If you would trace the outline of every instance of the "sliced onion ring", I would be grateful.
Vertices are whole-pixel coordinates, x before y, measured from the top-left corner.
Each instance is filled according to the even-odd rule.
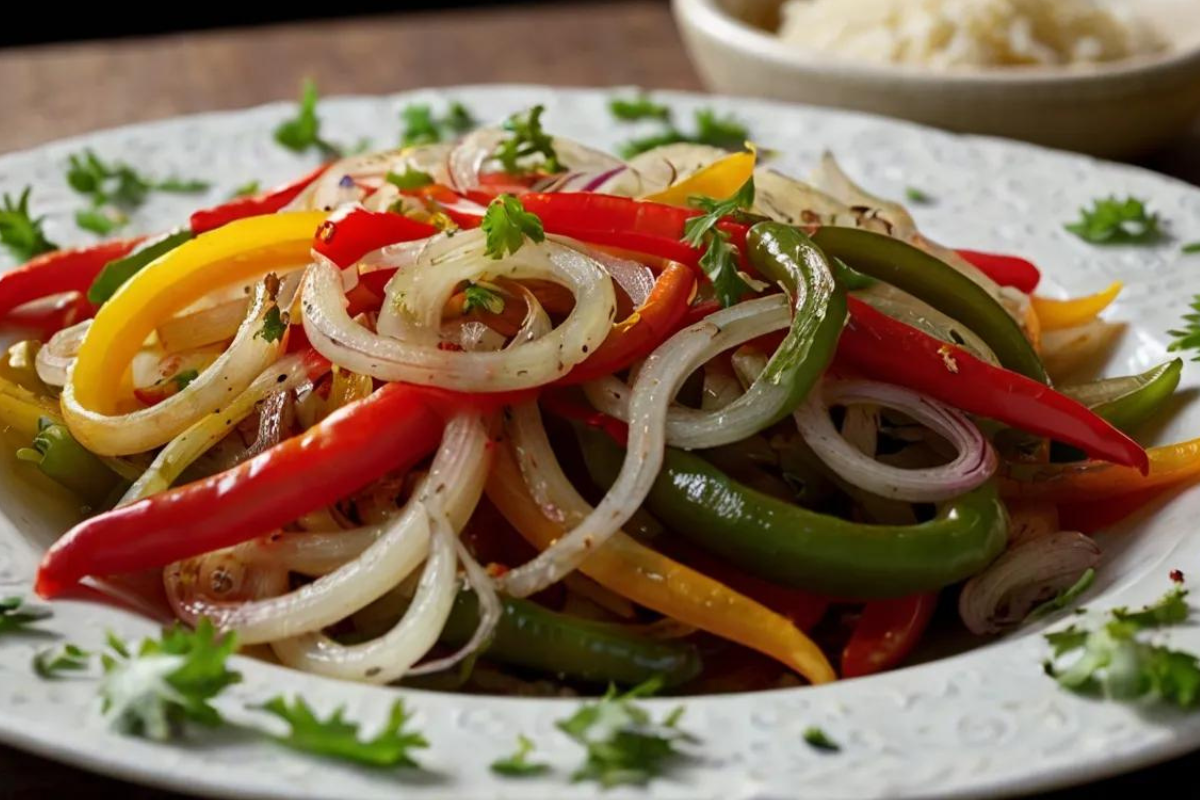
[[[842,478],[867,491],[883,497],[911,502],[937,502],[959,496],[987,481],[997,469],[997,457],[990,443],[973,423],[961,412],[924,395],[901,387],[865,380],[824,380],[793,415],[805,441],[825,464]],[[930,428],[950,442],[959,453],[949,464],[925,469],[902,469],[881,463],[852,445],[835,429],[829,415],[829,405],[872,404],[902,412]]]

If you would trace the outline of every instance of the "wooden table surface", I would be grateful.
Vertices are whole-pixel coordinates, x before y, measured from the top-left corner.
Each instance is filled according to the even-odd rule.
[[[614,2],[568,3],[480,10],[443,11],[121,40],[0,50],[0,108],[7,110],[0,128],[0,153],[104,127],[195,112],[248,106],[294,97],[303,77],[315,77],[324,94],[391,92],[418,87],[485,82],[549,82],[560,85],[639,85],[658,88],[702,89],[686,58],[665,2],[625,0]],[[172,797],[153,790],[130,787],[0,747],[0,798],[55,798],[111,790],[130,800]],[[1162,796],[1193,779],[1200,757],[1194,756],[1108,782],[1107,789],[1159,789]],[[1189,136],[1141,164],[1200,185],[1200,123]],[[1079,791],[1050,795],[1060,800],[1088,796]],[[530,30],[537,33],[537,45],[526,44]]]

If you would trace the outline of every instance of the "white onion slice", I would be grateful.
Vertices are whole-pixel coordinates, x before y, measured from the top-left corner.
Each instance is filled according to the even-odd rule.
[[[450,420],[428,476],[424,478],[402,512],[389,523],[385,533],[370,545],[359,558],[286,595],[245,605],[214,615],[214,623],[224,630],[234,630],[245,644],[269,642],[319,630],[341,620],[377,599],[402,581],[428,556],[430,515],[424,501],[437,496],[455,531],[464,527],[482,493],[490,463],[487,431],[478,416],[464,415]]]
[[[204,414],[228,402],[228,398],[245,390],[257,376],[276,359],[281,341],[268,341],[259,334],[267,311],[276,306],[274,299],[268,296],[266,282],[259,282],[250,310],[229,347],[215,362],[184,389],[155,405],[126,414],[107,415],[85,408],[76,399],[72,380],[68,380],[62,395],[64,416],[73,435],[86,448],[99,455],[124,455],[143,452],[164,444],[182,433]]]
[[[969,580],[960,594],[959,605],[960,616],[968,629],[979,635],[996,633],[1019,624],[1038,603],[1051,599],[1059,592],[1074,585],[1086,570],[1095,567],[1101,559],[1101,551],[1095,541],[1081,533],[1073,531],[1060,531],[1049,535],[1026,541],[1004,553],[986,569]]]
[[[241,321],[245,318],[249,304],[248,299],[243,297],[221,303],[202,310],[171,318],[159,325],[157,331],[164,350],[169,353],[184,351],[224,341],[235,335]],[[286,304],[281,301],[281,308],[286,308]]]
[[[437,330],[445,303],[459,282],[485,276],[524,277],[555,281],[568,287],[576,298],[575,307],[558,328],[533,342],[503,352],[459,352],[442,350],[425,339],[415,343],[382,336],[354,323],[346,313],[337,269],[318,263],[311,265],[304,285],[304,328],[314,348],[331,360],[348,369],[386,381],[400,381],[468,391],[500,391],[530,388],[548,383],[567,372],[598,347],[608,333],[615,314],[615,297],[610,279],[596,261],[571,248],[549,241],[536,245],[528,243],[507,259],[495,260],[483,256],[483,232],[471,231],[454,237],[460,246],[442,259],[398,272],[388,287],[388,303],[403,302],[413,327]]]
[[[788,392],[787,386],[759,381],[728,407],[711,410],[699,410],[676,406],[671,408],[667,416],[666,435],[668,444],[685,449],[711,448],[745,439],[766,427],[780,402],[777,395]],[[772,295],[735,305],[711,315],[706,321],[717,329],[706,347],[698,350],[681,367],[685,376],[722,352],[765,334],[788,327],[792,321],[786,296]],[[630,422],[632,391],[619,379],[610,376],[584,385],[586,396],[597,409],[626,422]],[[673,341],[685,336],[686,330],[677,334],[657,351],[655,355],[669,348]]]
[[[825,380],[794,413],[797,425],[807,444],[831,470],[850,483],[882,497],[910,502],[936,502],[956,497],[985,483],[997,469],[997,457],[991,445],[975,425],[961,412],[924,395],[901,387],[865,380]],[[829,405],[874,404],[902,412],[930,428],[949,441],[958,451],[957,457],[949,464],[923,469],[903,469],[880,463],[847,441],[834,427],[829,415]]]
[[[655,276],[652,270],[643,264],[629,259],[620,258],[593,248],[586,248],[587,254],[599,262],[630,299],[634,308],[640,308],[647,300],[655,284]]]
[[[49,386],[62,387],[67,383],[69,369],[73,364],[84,339],[91,325],[92,320],[88,319],[56,332],[45,346],[38,349],[35,359],[35,369],[40,379]]]

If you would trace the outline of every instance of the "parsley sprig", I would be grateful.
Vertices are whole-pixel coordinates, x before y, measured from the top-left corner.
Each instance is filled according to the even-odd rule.
[[[683,131],[673,123],[669,109],[666,114],[657,117],[665,124],[661,132],[644,137],[632,139],[619,147],[619,154],[627,159],[652,149],[674,143],[691,143],[713,146],[728,150],[740,150],[750,137],[748,129],[732,115],[720,116],[713,109],[701,108],[694,111],[694,131]],[[619,119],[630,119],[630,117],[622,117],[614,106],[609,107]]]
[[[204,617],[193,631],[178,624],[166,630],[160,640],[146,638],[135,651],[111,634],[107,637],[109,650],[100,655],[105,674],[100,688],[102,713],[111,726],[119,732],[162,741],[177,736],[186,721],[213,727],[222,723],[222,716],[209,702],[229,686],[241,681],[241,674],[228,669],[227,661],[236,648],[236,637],[230,634],[219,637],[211,621]]]
[[[496,760],[490,765],[490,769],[495,773],[510,777],[529,777],[545,773],[550,769],[549,765],[544,763],[531,761],[529,757],[535,748],[534,742],[522,734],[517,737],[517,749],[512,755]]]
[[[407,165],[404,173],[387,172],[384,180],[402,190],[411,190],[420,188],[434,183],[433,177],[428,173],[415,169],[411,165]]]
[[[21,597],[13,596],[0,599],[0,635],[16,633],[38,633],[37,629],[31,629],[30,626],[39,621],[49,618],[51,614],[50,609],[28,605]]]
[[[501,165],[505,173],[514,175],[526,173],[535,169],[550,174],[560,173],[566,168],[560,161],[553,144],[553,139],[542,127],[541,116],[546,108],[539,104],[524,112],[514,114],[505,121],[502,128],[510,134],[497,146],[491,157]]]
[[[623,121],[658,120],[666,122],[671,119],[671,109],[666,105],[653,101],[647,94],[641,94],[631,98],[613,98],[609,103],[609,110],[616,119]]]
[[[1200,296],[1196,295],[1192,300],[1189,307],[1191,311],[1183,316],[1184,325],[1180,328],[1168,331],[1169,335],[1175,338],[1168,348],[1168,352],[1177,352],[1191,350],[1200,351]],[[1193,361],[1200,361],[1200,352],[1192,358]]]
[[[91,207],[76,212],[75,219],[79,227],[104,236],[127,223],[129,213],[142,206],[152,192],[194,193],[206,190],[210,184],[205,181],[171,177],[161,180],[153,178],[120,161],[106,162],[89,148],[80,153],[70,155],[66,181],[76,192],[90,199]]]
[[[295,116],[279,124],[274,131],[274,138],[277,143],[296,153],[303,153],[315,148],[323,158],[331,159],[362,152],[369,148],[370,144],[369,140],[364,138],[351,147],[336,144],[322,137],[320,133],[321,121],[317,113],[317,107],[319,96],[316,84],[312,79],[307,79],[303,82],[300,102]]]
[[[65,672],[78,672],[87,670],[90,664],[91,654],[75,645],[68,643],[59,648],[54,648],[42,651],[36,654],[33,660],[33,666],[37,675],[46,680],[56,680]]]
[[[1045,635],[1053,654],[1044,664],[1045,671],[1063,687],[1075,692],[1098,695],[1118,700],[1134,700],[1148,697],[1183,707],[1193,707],[1200,698],[1200,661],[1192,654],[1174,650],[1148,640],[1143,634],[1185,622],[1191,613],[1186,601],[1188,591],[1176,586],[1157,602],[1137,611],[1120,608],[1112,610],[1108,621],[1094,630],[1084,630],[1076,625]],[[1074,657],[1063,664],[1065,656]]]
[[[282,697],[276,697],[261,706],[262,710],[287,722],[290,727],[289,734],[275,738],[279,743],[291,748],[327,757],[377,767],[418,766],[411,756],[411,750],[428,747],[428,741],[419,733],[404,729],[410,719],[402,700],[397,700],[391,709],[387,723],[373,738],[363,739],[358,724],[345,720],[345,708],[338,708],[326,719],[320,719],[306,701],[298,697],[289,702]]]
[[[1091,208],[1080,208],[1081,220],[1065,225],[1066,230],[1093,244],[1149,244],[1158,241],[1162,235],[1159,215],[1148,210],[1145,201],[1131,196],[1121,200],[1114,196],[1095,200]]]
[[[544,228],[539,217],[525,210],[520,200],[513,195],[505,194],[497,197],[487,206],[481,226],[485,234],[486,245],[485,254],[495,259],[501,259],[507,254],[515,254],[523,245],[527,238],[538,244],[545,240]]]
[[[678,723],[684,709],[681,705],[660,722],[655,722],[649,712],[635,704],[636,699],[654,694],[662,685],[661,679],[652,679],[620,695],[613,686],[598,702],[585,704],[570,717],[557,723],[558,728],[586,749],[586,761],[572,776],[574,781],[594,780],[606,788],[623,784],[644,785],[669,765],[683,756],[677,745],[696,741],[694,737],[678,728]]]
[[[19,260],[26,261],[38,255],[58,249],[58,245],[48,239],[43,230],[44,217],[34,217],[29,211],[30,186],[26,186],[15,202],[9,194],[5,193],[0,208],[0,242]]]
[[[455,101],[450,103],[446,113],[440,117],[434,117],[431,105],[415,103],[405,106],[400,115],[404,126],[401,136],[401,145],[405,147],[437,143],[446,140],[453,139],[466,133],[477,127],[478,123],[471,112],[460,102]]]
[[[737,247],[730,243],[728,234],[716,227],[722,218],[748,210],[753,206],[755,195],[754,180],[752,176],[735,194],[723,200],[699,196],[689,198],[689,204],[704,211],[703,215],[691,218],[685,223],[683,241],[694,247],[706,246],[699,264],[712,283],[715,293],[723,306],[728,307],[738,302],[743,295],[752,289],[739,271]]]

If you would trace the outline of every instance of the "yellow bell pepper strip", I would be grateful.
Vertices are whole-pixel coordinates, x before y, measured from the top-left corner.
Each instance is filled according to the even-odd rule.
[[[37,436],[40,430],[39,420],[44,419],[61,425],[62,419],[57,402],[50,398],[36,394],[8,380],[0,378],[0,431],[8,431],[24,441],[28,441]]]
[[[121,287],[100,310],[80,348],[70,381],[75,397],[83,407],[101,414],[115,414],[120,410],[123,381],[113,379],[126,374],[131,361],[146,339],[164,319],[178,312],[216,288],[251,281],[279,268],[292,267],[308,262],[314,232],[327,216],[319,211],[258,216],[235,221],[185,243],[154,261]]]
[[[1066,300],[1057,300],[1035,296],[1031,297],[1031,305],[1043,330],[1058,330],[1075,327],[1091,322],[1116,299],[1124,286],[1120,281],[1116,281],[1103,291],[1089,296]]]
[[[587,557],[579,571],[616,593],[671,618],[771,656],[817,685],[835,680],[836,674],[822,651],[789,620],[716,581],[642,545],[620,531]],[[506,519],[534,546],[543,550],[565,534],[563,525],[546,517],[526,487],[518,464],[508,445],[497,446],[495,460],[486,488],[487,496]]]
[[[1157,488],[1164,488],[1200,479],[1200,438],[1174,444],[1146,449],[1150,471],[1144,475],[1136,468],[1095,461],[1061,464],[1008,464],[1001,485],[1001,493],[1005,498],[1044,499],[1062,503],[1094,502]]]
[[[689,199],[694,196],[710,197],[715,200],[722,200],[732,196],[752,177],[756,164],[756,154],[752,151],[733,154],[718,160],[664,190],[647,196],[641,199],[670,205],[687,206]]]

